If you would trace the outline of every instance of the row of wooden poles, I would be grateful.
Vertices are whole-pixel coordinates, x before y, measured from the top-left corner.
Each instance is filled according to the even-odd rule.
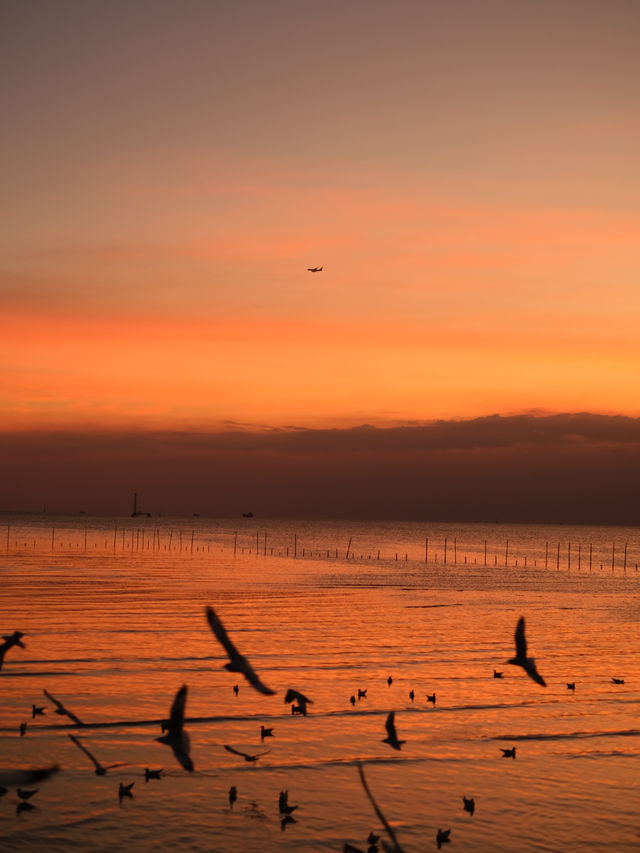
[[[104,550],[127,552],[164,551],[210,552],[211,544],[202,545],[196,541],[196,531],[170,530],[167,541],[161,544],[160,528],[119,528],[115,525],[112,537],[104,539]],[[458,565],[458,538],[444,538],[441,552],[433,551],[433,542],[426,536],[424,546],[424,562],[428,564],[431,553],[432,562],[437,564],[441,553],[441,564]],[[589,572],[594,568],[594,548],[592,543],[583,551],[581,544],[566,543],[566,567],[581,569],[588,564]],[[297,557],[331,557],[340,558],[339,548],[325,549],[300,547],[298,537],[295,532],[292,545],[283,548],[277,555]],[[274,547],[268,547],[268,534],[256,531],[255,548],[240,545],[236,530],[233,541],[233,554],[274,555]],[[511,553],[509,540],[505,541],[504,555],[493,552],[493,561],[490,560],[488,541],[484,540],[481,564],[485,566],[502,564],[508,567],[510,558],[515,567],[521,561]],[[546,540],[544,554],[544,569],[554,565],[556,569],[560,570],[562,543],[550,549],[550,543]],[[611,569],[615,570],[616,558],[622,553],[622,568],[626,572],[628,564],[628,542],[624,543],[620,553],[614,541],[611,545]],[[50,551],[64,547],[64,541],[55,527],[51,526]],[[350,537],[343,558],[355,560],[357,556],[352,548],[353,537]],[[525,568],[530,564],[537,566],[539,561],[525,555],[522,562]],[[6,551],[10,552],[11,534],[11,525],[7,524]],[[84,552],[89,551],[88,530],[85,526],[83,548]],[[378,550],[375,559],[380,561],[382,553]],[[19,550],[19,540],[15,539],[15,550]],[[80,550],[80,542],[75,542],[75,550]],[[396,551],[395,560],[401,559],[401,555]],[[73,543],[68,543],[69,550],[74,550]],[[468,564],[468,556],[463,557],[464,564]],[[408,553],[404,553],[404,560],[409,561]],[[33,548],[37,548],[37,540],[33,540]],[[472,562],[478,564],[477,555]],[[99,546],[94,541],[94,551]],[[600,570],[605,566],[600,562]],[[360,559],[366,559],[361,553]],[[367,559],[373,559],[369,553]],[[636,572],[639,566],[635,563]]]

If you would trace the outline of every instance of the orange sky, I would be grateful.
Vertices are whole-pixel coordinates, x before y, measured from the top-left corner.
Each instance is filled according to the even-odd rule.
[[[0,422],[3,429],[220,427],[226,423],[312,426],[397,423],[535,410],[640,414],[638,147],[637,95],[639,6],[632,2],[402,2],[301,3],[115,2],[104,7],[73,0],[36,2],[4,7],[0,39],[7,68],[0,93],[6,128],[0,150],[6,181],[1,248]]]

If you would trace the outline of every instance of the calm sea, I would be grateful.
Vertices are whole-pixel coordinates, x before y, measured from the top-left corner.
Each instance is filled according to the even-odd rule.
[[[366,852],[368,833],[382,828],[360,782],[358,765],[405,853],[435,849],[437,829],[451,829],[451,851],[638,851],[640,840],[640,528],[237,520],[0,516],[1,634],[23,631],[26,649],[9,649],[0,676],[0,770],[58,764],[61,772],[40,784],[31,810],[18,813],[15,787],[0,798],[0,849],[22,851],[256,851],[341,851],[346,841]],[[189,686],[186,713],[195,772],[183,771],[167,747],[154,741],[182,684]],[[236,645],[277,695],[264,696],[222,667],[227,659],[205,620],[205,606],[214,607]],[[548,685],[543,688],[505,661],[514,654],[514,626],[524,614],[530,651]],[[293,714],[283,698],[290,687],[314,700],[306,717]],[[124,763],[101,777],[67,734],[77,734],[103,765]],[[396,752],[382,741],[390,709],[404,747]],[[55,713],[44,688],[84,721],[82,728]],[[297,808],[288,824],[280,820],[278,796],[284,789]],[[254,764],[223,749],[225,744],[249,754],[265,752]],[[118,783],[134,783],[133,798],[118,799]],[[163,769],[161,779],[145,782],[144,769]],[[475,814],[464,811],[463,796],[475,798]],[[272,728],[274,737],[260,741],[261,725]],[[31,717],[33,704],[45,706],[45,716]],[[237,802],[229,806],[230,786],[237,787]],[[514,747],[516,759],[504,758],[501,750]]]

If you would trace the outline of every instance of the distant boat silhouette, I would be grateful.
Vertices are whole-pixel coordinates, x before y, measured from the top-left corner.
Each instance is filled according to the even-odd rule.
[[[249,511],[250,512],[244,513],[243,512],[242,517],[245,518],[253,518],[254,516],[253,512]]]
[[[133,501],[133,510],[130,517],[141,517],[139,516],[147,517],[151,517],[150,513],[138,510],[137,505],[137,493],[134,492]]]

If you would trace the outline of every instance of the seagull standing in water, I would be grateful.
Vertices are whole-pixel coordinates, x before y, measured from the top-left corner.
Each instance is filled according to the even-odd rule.
[[[521,666],[530,678],[542,686],[546,686],[546,682],[538,672],[533,658],[527,657],[527,642],[525,636],[525,621],[524,617],[520,617],[516,629],[515,634],[516,656],[508,660],[509,664]]]
[[[382,740],[393,748],[400,751],[402,743],[403,744],[407,742],[404,740],[399,740],[397,734],[394,720],[395,712],[391,711],[388,715],[385,726],[388,736]]]
[[[231,672],[241,673],[246,679],[256,690],[265,695],[272,695],[276,692],[265,685],[260,679],[247,659],[247,658],[240,654],[228,636],[224,627],[212,608],[207,606],[206,613],[209,624],[215,636],[224,648],[228,655],[230,660],[224,667]]]
[[[191,772],[195,769],[190,756],[190,746],[188,733],[183,728],[187,694],[187,685],[185,684],[177,692],[171,707],[168,725],[168,733],[155,739],[159,742],[170,746],[177,760],[187,771]]]

